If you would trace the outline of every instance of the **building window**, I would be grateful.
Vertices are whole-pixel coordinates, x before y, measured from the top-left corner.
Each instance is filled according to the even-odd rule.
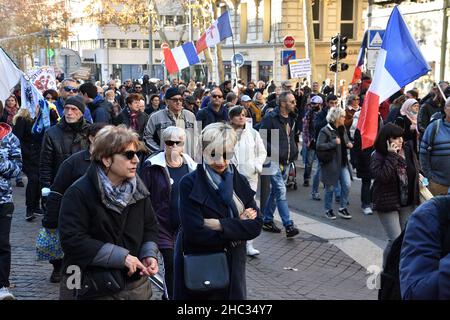
[[[105,47],[105,43],[104,39],[100,39],[99,42],[99,48],[102,49]]]
[[[174,16],[170,15],[166,15],[165,18],[165,25],[168,26],[173,26],[174,24]]]
[[[257,64],[259,65],[258,69],[259,71],[259,75],[258,79],[267,83],[269,80],[273,78],[273,62],[269,61],[261,61]]]
[[[157,49],[161,48],[161,40],[154,40],[154,48]]]
[[[128,40],[124,39],[120,39],[119,42],[119,48],[128,48]]]
[[[232,70],[231,61],[223,61],[224,69],[224,74],[225,80],[231,80],[232,78]]]
[[[170,40],[169,42],[170,48],[175,48],[177,44],[177,40]]]
[[[131,48],[136,49],[134,48],[139,48],[139,41],[137,40],[131,40]]]
[[[117,40],[115,39],[108,39],[107,46],[110,48],[116,48],[117,46]]]
[[[177,25],[181,25],[186,24],[186,17],[184,16],[176,16],[176,20],[175,24]]]
[[[315,39],[319,39],[321,38],[320,31],[320,12],[321,0],[314,0],[313,3],[312,14],[313,12],[313,21],[314,37]]]
[[[149,40],[143,40],[143,47],[144,49],[148,49],[149,47]]]
[[[341,0],[341,20],[340,31],[341,35],[347,36],[350,40],[354,38],[354,28],[355,22],[354,23],[355,12],[354,14],[355,8],[355,1],[353,0]]]

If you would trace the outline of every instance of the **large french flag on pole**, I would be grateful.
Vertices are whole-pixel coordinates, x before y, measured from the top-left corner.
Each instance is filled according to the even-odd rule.
[[[378,117],[379,105],[393,94],[398,91],[403,87],[429,72],[431,69],[422,54],[411,34],[397,7],[394,7],[388,22],[384,36],[382,46],[378,56],[373,80],[367,92],[358,122],[357,128],[360,130],[362,139],[362,149],[370,147],[374,144],[378,129]]]
[[[219,43],[223,40],[233,35],[230,20],[229,12],[226,11],[215,21],[212,24],[198,40],[196,44],[196,49],[198,54],[209,47],[212,47]]]
[[[168,48],[164,49],[164,53],[165,65],[167,69],[170,74],[175,73],[185,68],[200,62],[193,42],[187,42],[181,46],[171,49]]]
[[[364,36],[363,41],[362,41],[358,56],[357,65],[356,65],[351,84],[355,84],[356,83],[362,79],[362,71],[365,59],[365,54],[367,46],[368,38],[368,30],[366,30]]]

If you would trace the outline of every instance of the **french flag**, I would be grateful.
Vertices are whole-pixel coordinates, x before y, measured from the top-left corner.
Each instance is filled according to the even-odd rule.
[[[397,7],[394,7],[388,22],[380,51],[378,56],[373,80],[367,92],[358,122],[357,127],[360,130],[362,139],[362,150],[373,145],[377,135],[378,127],[378,119],[379,105],[393,94],[398,91],[403,87],[429,72],[431,69],[418,47]]]
[[[171,49],[168,48],[164,49],[164,57],[165,61],[164,62],[169,74],[176,73],[181,70],[192,65],[196,64],[200,62],[193,42],[187,42],[181,46]]]
[[[233,35],[230,21],[230,17],[228,11],[226,11],[215,21],[212,24],[205,32],[197,41],[196,46],[197,53],[199,54],[203,51],[209,47],[212,47],[219,43],[223,40]]]
[[[358,56],[357,64],[353,75],[352,81],[349,83],[354,84],[356,83],[362,79],[362,71],[365,59],[365,53],[367,46],[368,30],[366,30],[361,45]]]

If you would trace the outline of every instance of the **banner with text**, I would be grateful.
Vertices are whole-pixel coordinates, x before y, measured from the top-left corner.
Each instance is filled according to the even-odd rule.
[[[39,68],[32,70],[27,74],[30,80],[29,81],[42,93],[48,89],[52,89],[57,90],[55,72],[53,67],[44,66]]]
[[[302,59],[290,60],[289,63],[291,78],[302,78],[307,77],[311,75],[311,66],[310,59],[306,58],[307,59]]]

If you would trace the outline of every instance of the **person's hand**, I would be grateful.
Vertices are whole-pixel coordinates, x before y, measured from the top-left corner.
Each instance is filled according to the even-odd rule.
[[[252,208],[247,208],[242,214],[241,212],[240,219],[243,220],[251,220],[255,219],[257,215],[257,211]]]
[[[341,141],[339,137],[336,137],[336,144],[339,145],[341,144]]]
[[[391,144],[388,140],[387,143],[387,148],[388,152],[397,153],[398,153],[400,148],[398,146],[395,142],[391,142]]]
[[[348,143],[346,144],[348,145],[346,145],[348,149],[352,149],[353,148],[353,144],[350,142]]]
[[[140,275],[143,276],[152,276],[158,273],[159,269],[158,265],[158,261],[154,258],[152,257],[148,257],[143,259],[143,264],[146,268],[145,270],[141,271]]]
[[[126,258],[125,261],[125,265],[128,269],[129,270],[128,275],[130,277],[138,270],[136,269],[145,270],[146,270],[146,267],[140,262],[138,258],[129,254]]]
[[[217,219],[204,219],[204,225],[205,227],[215,231],[222,231],[222,227],[219,220]]]

